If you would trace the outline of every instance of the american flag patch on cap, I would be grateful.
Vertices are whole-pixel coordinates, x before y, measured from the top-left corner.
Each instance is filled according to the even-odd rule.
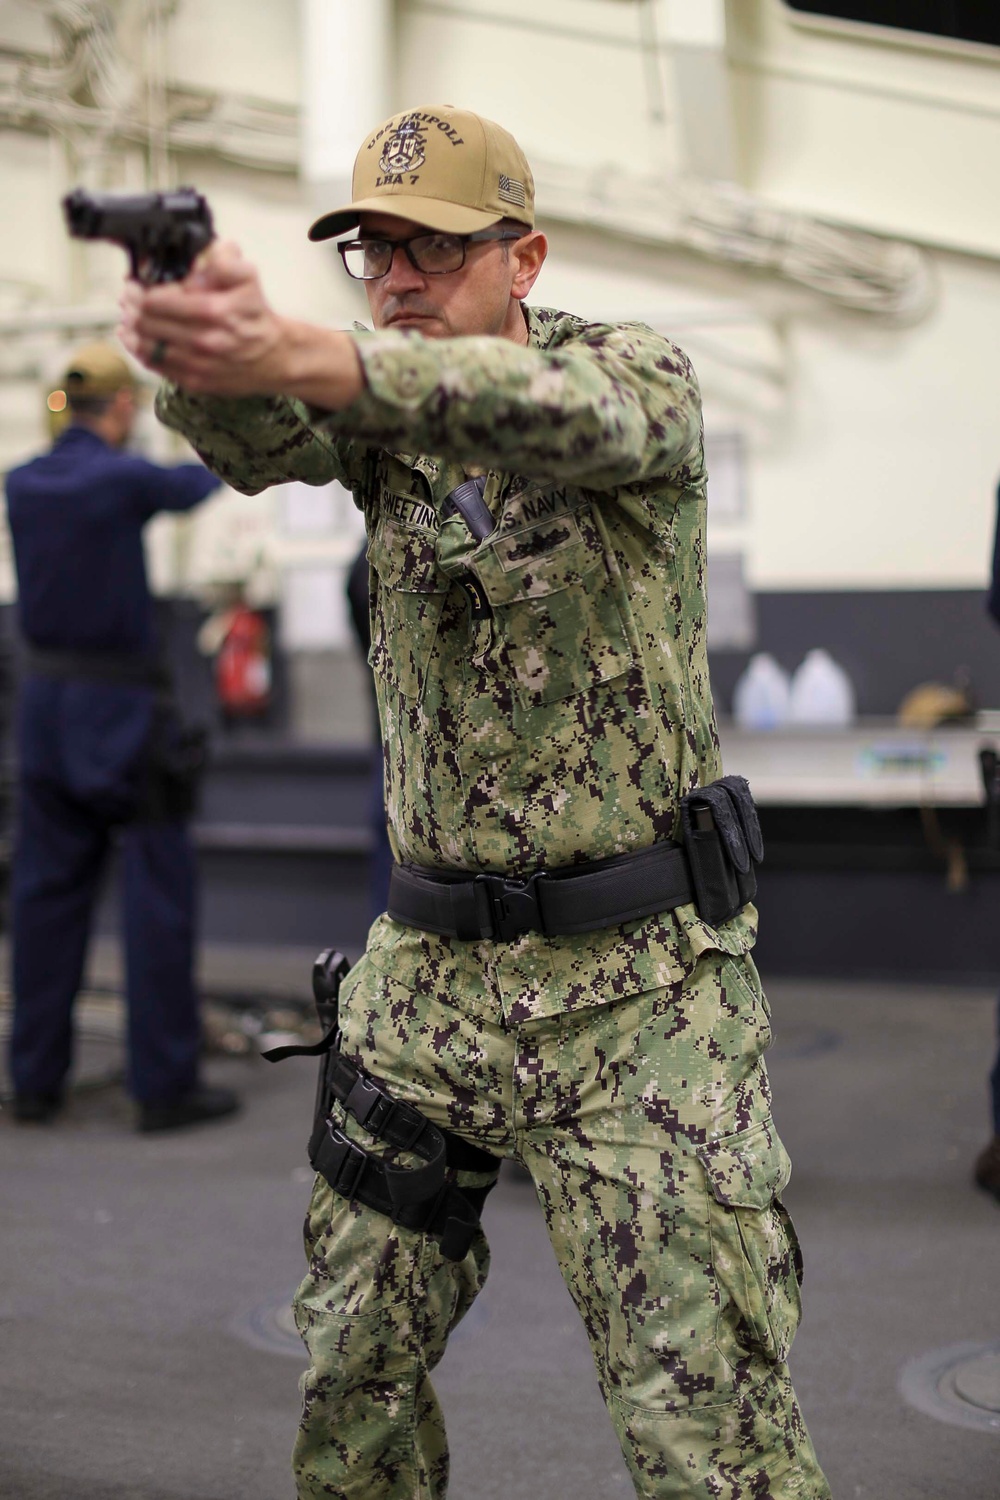
[[[498,197],[504,201],[522,208],[526,206],[526,192],[524,184],[501,173],[499,177]]]

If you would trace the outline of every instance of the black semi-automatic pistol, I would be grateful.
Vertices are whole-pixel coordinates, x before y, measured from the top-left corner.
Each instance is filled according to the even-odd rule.
[[[107,240],[119,245],[129,254],[132,277],[147,286],[184,279],[198,254],[215,238],[212,216],[207,200],[192,188],[184,187],[162,193],[128,194],[91,193],[79,187],[62,199],[69,235],[82,239]]]

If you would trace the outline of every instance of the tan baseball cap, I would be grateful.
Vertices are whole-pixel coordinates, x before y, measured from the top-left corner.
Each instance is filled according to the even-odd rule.
[[[427,106],[398,113],[375,129],[360,148],[353,170],[352,203],[322,215],[309,229],[309,239],[320,242],[356,227],[363,212],[389,213],[444,232],[469,233],[488,227],[506,217],[534,227],[534,181],[525,157],[514,138],[503,127],[472,112],[449,106]]]
[[[68,398],[98,398],[110,396],[125,387],[136,388],[137,380],[126,360],[110,343],[94,342],[74,350],[62,380]]]

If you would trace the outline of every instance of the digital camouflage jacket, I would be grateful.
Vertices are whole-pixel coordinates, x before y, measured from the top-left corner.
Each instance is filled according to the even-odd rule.
[[[677,835],[679,796],[721,774],[705,645],[705,475],[700,396],[691,364],[680,349],[642,325],[591,324],[551,309],[527,308],[529,346],[489,336],[436,340],[390,331],[355,335],[367,388],[348,409],[330,414],[289,398],[196,398],[164,385],[156,402],[160,419],[187,437],[211,470],[244,494],[287,480],[345,484],[365,512],[372,580],[372,650],[385,753],[387,816],[396,857],[426,866],[517,874],[623,853]],[[672,918],[635,923],[580,939],[529,934],[503,945],[461,943],[407,930],[384,919],[373,928],[368,951],[396,978],[474,961],[485,946],[505,1010],[514,1017],[545,1015],[665,983],[677,976],[677,927],[702,926],[689,908]],[[466,477],[483,474],[495,532],[479,544],[445,499]],[[743,952],[752,940],[752,908],[710,943]]]

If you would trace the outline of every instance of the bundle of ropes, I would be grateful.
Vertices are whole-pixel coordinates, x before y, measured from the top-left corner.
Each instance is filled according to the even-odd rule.
[[[634,178],[610,168],[595,170],[542,162],[535,169],[538,198],[550,217],[599,226],[617,234],[647,242],[689,249],[719,261],[777,274],[843,306],[902,319],[918,318],[930,305],[933,293],[929,260],[916,245],[829,223],[768,204],[734,184],[683,178]]]

